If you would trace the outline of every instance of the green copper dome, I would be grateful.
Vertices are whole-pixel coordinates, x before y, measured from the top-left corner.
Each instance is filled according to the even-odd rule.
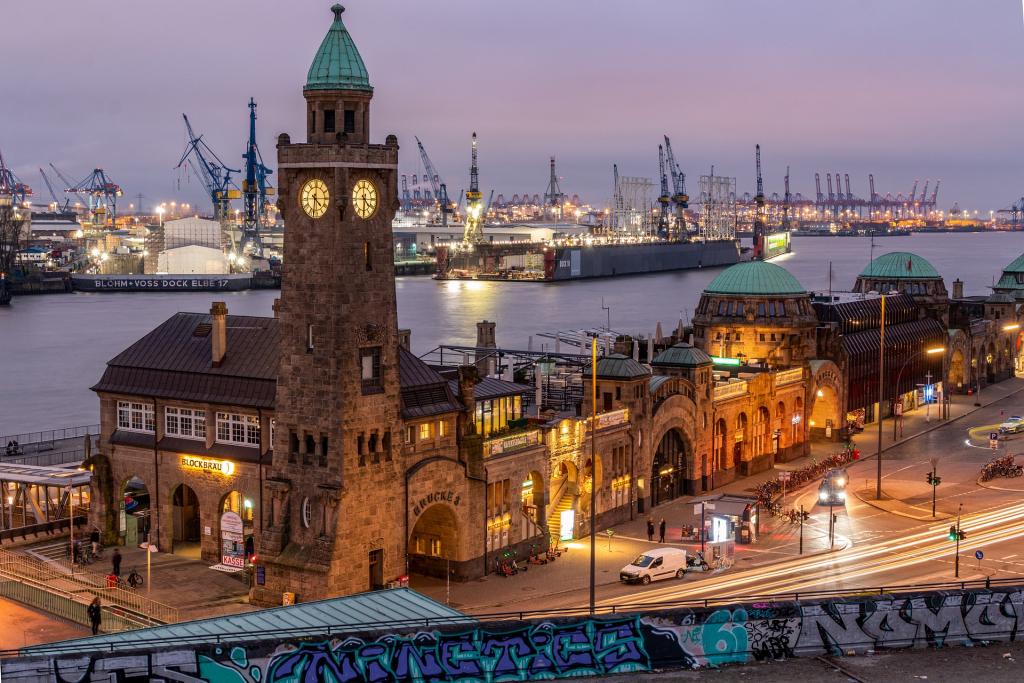
[[[656,367],[665,366],[671,366],[694,367],[712,364],[712,359],[703,351],[687,343],[678,343],[659,354],[652,360],[651,365]]]
[[[373,92],[366,67],[352,39],[341,18],[344,8],[341,4],[335,4],[331,9],[335,18],[316,55],[309,70],[305,90],[355,90]]]
[[[611,354],[611,355],[599,358],[597,364],[597,375],[599,379],[628,380],[649,375],[650,371],[640,363],[622,354]],[[587,366],[583,372],[583,377],[592,377],[591,367]]]
[[[721,273],[708,285],[704,291],[711,294],[744,295],[789,295],[806,294],[805,290],[795,277],[782,267],[763,261],[751,261],[733,265]]]
[[[1004,273],[1013,273],[1024,272],[1024,255],[1021,255],[1004,268]]]
[[[913,279],[941,279],[940,275],[928,261],[917,255],[907,252],[893,252],[880,256],[873,261],[859,274],[860,278]]]

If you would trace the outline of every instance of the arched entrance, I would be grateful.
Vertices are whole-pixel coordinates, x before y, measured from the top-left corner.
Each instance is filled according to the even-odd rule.
[[[952,353],[949,362],[948,377],[949,391],[963,391],[965,383],[965,360],[963,352],[959,349],[955,349]]]
[[[753,427],[753,449],[752,458],[758,458],[770,452],[768,435],[770,423],[770,413],[766,407],[760,406],[755,415]]]
[[[985,363],[986,379],[986,384],[994,384],[996,381],[996,349],[994,345],[990,343],[987,348],[984,359]]]
[[[199,500],[192,487],[181,484],[174,489],[172,496],[172,553],[200,558],[201,528]]]
[[[734,437],[735,441],[733,447],[733,466],[738,472],[744,459],[744,451],[746,448],[746,444],[749,438],[748,429],[748,419],[745,413],[741,412],[737,417],[736,422],[736,429]]]
[[[251,558],[255,551],[254,532],[254,501],[237,491],[230,491],[222,500],[220,515],[221,524],[220,533],[222,559],[229,554],[235,557]],[[225,529],[224,516],[227,512],[237,515],[237,519],[228,517],[233,523],[241,522],[241,537],[240,541],[234,537],[239,533],[233,528]]]
[[[134,476],[127,480],[122,488],[121,508],[125,511],[122,525],[119,529],[119,533],[127,547],[135,547],[144,542],[148,542],[151,525],[151,501],[147,485],[141,478]]]
[[[779,450],[787,447],[792,442],[788,435],[788,430],[785,429],[786,411],[785,403],[782,401],[778,401],[776,409],[774,422],[772,424],[772,437],[774,440],[774,435],[778,434],[778,441],[777,446]]]
[[[803,421],[804,418],[803,397],[797,396],[794,401],[793,415],[790,419],[791,427],[791,444],[798,444],[803,442],[803,432],[804,428]]]
[[[670,429],[663,436],[658,446],[653,462],[651,480],[652,507],[661,503],[669,501],[683,494],[684,483],[687,479],[686,462],[687,451],[685,439],[678,429]]]
[[[526,479],[521,484],[521,501],[524,514],[538,525],[544,526],[544,509],[545,505],[544,496],[544,481],[540,472],[531,471]]]
[[[727,424],[724,418],[719,418],[715,424],[713,448],[714,448],[712,469],[725,470],[728,466],[727,460],[728,454],[726,447]]]
[[[813,432],[829,438],[834,438],[838,436],[838,431],[841,426],[839,422],[839,398],[835,389],[831,385],[825,384],[817,387],[813,401],[809,425]]]
[[[410,569],[421,574],[443,578],[447,577],[451,564],[457,560],[459,536],[458,529],[458,520],[452,508],[444,503],[435,503],[423,511],[414,525],[409,542]]]

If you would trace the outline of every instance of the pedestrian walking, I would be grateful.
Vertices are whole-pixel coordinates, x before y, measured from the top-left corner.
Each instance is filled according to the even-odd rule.
[[[87,613],[90,621],[93,635],[97,635],[101,624],[101,605],[99,597],[95,597],[93,601],[89,605],[87,609]]]
[[[100,535],[98,528],[94,526],[91,532],[89,537],[91,545],[93,557],[98,557],[99,553]]]
[[[665,518],[661,518],[659,525],[659,543],[665,543],[666,523]]]
[[[120,576],[122,556],[118,548],[115,548],[114,552],[112,556],[112,571],[113,575],[118,577]]]
[[[649,542],[653,542],[654,530],[654,525],[653,520],[649,517],[647,520],[647,533]]]

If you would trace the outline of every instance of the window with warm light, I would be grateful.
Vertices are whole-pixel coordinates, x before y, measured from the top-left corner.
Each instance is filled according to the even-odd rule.
[[[424,423],[419,426],[419,439],[422,441],[431,439],[431,423]]]

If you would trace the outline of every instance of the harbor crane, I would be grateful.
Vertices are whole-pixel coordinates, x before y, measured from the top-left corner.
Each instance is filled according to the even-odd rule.
[[[27,197],[32,195],[33,191],[27,184],[23,183],[5,163],[1,151],[0,153],[0,199],[5,199],[14,204],[18,204],[23,205],[26,201]]]
[[[53,163],[49,163],[50,167],[57,176],[64,184],[66,188],[73,186],[75,184],[66,177]],[[89,203],[88,199],[80,192],[72,192],[79,200],[78,205],[85,207],[87,207]],[[65,189],[65,193],[68,194],[68,190]]]
[[[671,196],[669,192],[668,178],[666,172],[666,166],[664,146],[658,145],[659,159],[660,194],[657,200],[660,206],[660,212],[658,229],[660,236],[667,237],[669,220],[668,212],[671,201]]]
[[[38,168],[39,172],[53,200],[54,210],[58,212],[66,212],[68,209],[70,200],[65,197],[64,205],[62,206],[53,186],[49,178],[42,168]]]
[[[470,175],[470,189],[466,192],[467,212],[463,241],[464,246],[471,248],[484,241],[483,230],[483,223],[485,219],[484,209],[481,204],[482,194],[479,188],[478,145],[477,135],[474,131],[472,138],[471,164]]]
[[[550,159],[550,176],[548,185],[544,195],[544,205],[552,209],[556,214],[558,218],[562,218],[562,209],[566,199],[566,195],[561,191],[556,170],[556,160],[553,155]]]
[[[613,164],[614,189],[613,192],[613,221],[612,228],[616,230],[620,229],[620,221],[622,220],[624,209],[624,201],[621,188],[619,174],[617,164]]]
[[[669,173],[672,177],[673,193],[671,200],[675,208],[676,224],[675,230],[678,237],[685,236],[686,232],[685,217],[685,211],[688,207],[689,198],[686,192],[685,181],[685,174],[681,170],[675,159],[670,140],[667,135],[663,137],[665,141],[666,161]]]
[[[65,192],[84,195],[87,199],[88,210],[94,226],[105,226],[107,214],[109,214],[111,226],[116,225],[116,217],[117,199],[123,196],[122,188],[111,180],[102,168],[96,168],[87,176],[77,183],[65,189]]]
[[[790,189],[790,167],[787,165],[784,181],[783,215],[782,221],[784,230],[789,231],[791,228],[791,209],[792,197]]]
[[[765,200],[762,174],[760,144],[755,146],[756,164],[756,170],[757,190],[754,198],[756,209],[753,234],[754,254],[754,258],[760,259],[764,257],[765,221]]]
[[[454,212],[447,194],[447,186],[442,180],[435,167],[428,155],[423,144],[418,137],[415,137],[419,152],[426,176],[430,184],[440,212],[442,226],[447,227],[448,223],[448,215]]]
[[[263,256],[263,246],[260,231],[260,224],[266,213],[267,197],[275,194],[274,188],[269,185],[267,179],[273,172],[263,162],[256,140],[256,103],[252,97],[249,103],[249,136],[246,152],[243,156],[245,163],[245,176],[242,187],[243,207],[243,221],[240,248],[240,253],[259,258]]]
[[[230,200],[240,198],[241,194],[232,181],[230,175],[240,173],[239,169],[230,169],[207,144],[203,139],[203,135],[196,135],[186,114],[182,113],[189,142],[175,169],[179,169],[187,163],[203,185],[211,199],[215,219],[223,225],[228,219],[230,211],[229,206]]]

